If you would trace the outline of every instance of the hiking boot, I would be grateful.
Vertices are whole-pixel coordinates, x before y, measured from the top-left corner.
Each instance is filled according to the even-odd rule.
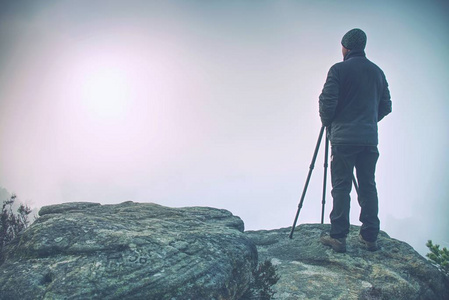
[[[367,250],[370,251],[376,251],[380,249],[377,243],[377,241],[371,242],[365,240],[361,234],[359,234],[359,241],[363,244],[364,244]]]
[[[346,252],[346,238],[332,238],[330,235],[326,234],[323,233],[320,238],[321,243],[324,245],[332,247],[332,248],[335,252],[342,253]]]

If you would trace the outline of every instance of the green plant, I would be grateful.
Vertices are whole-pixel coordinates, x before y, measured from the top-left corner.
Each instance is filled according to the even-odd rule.
[[[21,204],[19,206],[16,213],[13,212],[13,206],[17,196],[13,194],[9,199],[3,202],[2,209],[0,217],[0,252],[4,246],[10,242],[23,230],[28,227],[29,223],[28,215],[31,213],[31,209],[27,205]]]
[[[252,273],[252,278],[249,289],[245,294],[242,299],[267,300],[272,299],[275,293],[275,292],[271,287],[276,284],[281,277],[277,274],[277,268],[268,259],[259,264]]]
[[[435,265],[444,275],[449,277],[449,250],[445,247],[444,246],[441,250],[439,245],[435,244],[430,240],[429,240],[426,245],[429,249],[431,252],[425,255],[429,258],[429,259],[433,265]]]

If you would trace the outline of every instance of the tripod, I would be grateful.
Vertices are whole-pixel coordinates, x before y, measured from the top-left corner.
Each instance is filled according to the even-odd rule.
[[[306,193],[315,163],[321,142],[325,127],[326,126],[322,126],[319,134],[317,143],[314,152],[311,164],[310,165],[308,174],[302,194],[300,200],[292,228],[289,237],[291,240],[293,237],[293,235],[296,225],[305,197]],[[321,221],[322,225],[324,222],[324,214],[326,199],[325,201],[326,193],[327,171],[328,166],[328,162],[329,140],[326,133],[325,144],[324,170],[324,171],[322,198]],[[358,186],[355,178],[353,174],[353,182],[355,189],[358,195]]]

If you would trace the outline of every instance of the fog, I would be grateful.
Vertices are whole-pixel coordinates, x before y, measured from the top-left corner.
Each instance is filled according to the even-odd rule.
[[[380,156],[376,175],[379,195],[381,228],[393,237],[407,242],[422,254],[427,252],[425,245],[428,239],[449,247],[448,194],[448,98],[447,94],[449,39],[448,4],[443,1],[363,1],[278,1],[27,1],[0,3],[0,185],[33,207],[75,201],[118,203],[125,201],[152,202],[171,207],[208,206],[227,209],[244,220],[247,230],[280,228],[292,225],[321,125],[318,113],[318,98],[330,67],[342,60],[340,40],[349,29],[361,28],[368,34],[367,57],[383,69],[390,85],[394,111],[379,124]],[[298,224],[320,222],[324,153],[320,151]],[[359,207],[353,194],[351,223],[358,225]],[[332,206],[329,181],[325,218],[326,223]]]

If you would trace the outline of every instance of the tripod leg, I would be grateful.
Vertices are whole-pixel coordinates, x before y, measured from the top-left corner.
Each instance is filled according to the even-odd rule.
[[[324,215],[326,199],[326,188],[327,178],[328,160],[329,144],[329,140],[326,133],[325,148],[324,167],[323,186],[322,203],[321,220],[321,224],[325,223],[324,222]]]
[[[291,231],[289,237],[291,239],[292,239],[295,228],[300,211],[303,205],[303,203],[307,189],[315,163],[319,148],[322,138],[325,127],[323,126],[322,125],[319,135],[318,139],[313,156],[306,181],[298,207],[296,214]]]
[[[356,191],[357,194],[359,194],[359,188],[354,174],[352,180],[353,178],[353,181],[354,187]]]

